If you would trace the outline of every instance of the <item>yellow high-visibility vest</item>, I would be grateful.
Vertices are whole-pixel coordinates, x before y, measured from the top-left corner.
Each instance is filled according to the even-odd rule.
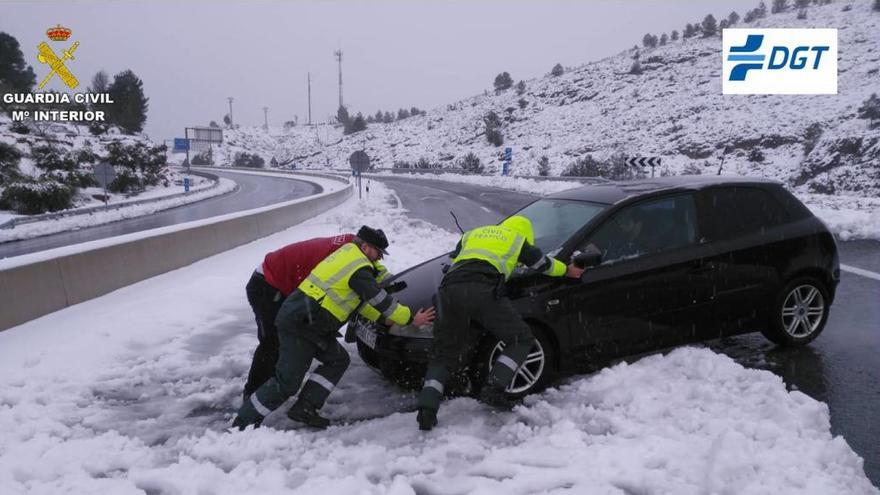
[[[494,267],[504,276],[505,280],[509,278],[515,267],[526,238],[509,228],[502,226],[483,226],[464,233],[461,242],[461,251],[453,260],[453,264],[469,259],[474,259],[486,261]]]
[[[320,305],[332,314],[341,322],[345,322],[353,311],[361,304],[361,297],[349,287],[350,277],[358,270],[364,267],[369,267],[380,272],[377,276],[383,278],[387,272],[383,266],[373,264],[363,253],[358,246],[352,243],[348,243],[343,246],[319,263],[299,286],[299,290],[316,301],[320,301]],[[403,324],[408,323],[411,313],[409,308],[398,303],[392,310],[388,318],[396,323]],[[378,311],[370,307],[377,315]]]

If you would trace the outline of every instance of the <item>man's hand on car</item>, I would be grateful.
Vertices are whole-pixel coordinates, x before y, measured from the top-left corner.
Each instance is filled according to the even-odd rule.
[[[585,270],[584,268],[580,268],[576,266],[576,265],[572,263],[567,266],[567,270],[565,276],[571,278],[580,279]]]
[[[435,311],[433,307],[426,309],[420,308],[413,317],[412,324],[418,327],[419,326],[432,322],[435,318]]]

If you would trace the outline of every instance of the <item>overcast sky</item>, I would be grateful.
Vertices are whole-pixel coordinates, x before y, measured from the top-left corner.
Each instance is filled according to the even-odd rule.
[[[112,75],[129,68],[141,78],[150,103],[146,131],[154,140],[182,135],[184,126],[221,122],[228,109],[227,96],[234,96],[233,117],[241,125],[262,125],[264,105],[268,107],[270,124],[277,125],[298,115],[300,123],[307,121],[307,72],[312,72],[312,121],[326,121],[338,106],[337,66],[333,52],[340,47],[343,52],[343,98],[352,113],[415,107],[430,109],[489,90],[496,74],[507,70],[515,80],[542,77],[558,62],[571,67],[611,55],[640,43],[643,34],[670,32],[711,13],[719,19],[735,9],[741,16],[759,0],[689,1],[410,1],[388,2],[344,1],[326,2],[235,2],[33,1],[0,3],[0,30],[16,36],[39,81],[48,71],[36,61],[36,46],[47,39],[45,29],[60,23],[74,32],[67,43],[50,42],[54,49],[81,41],[74,60],[66,64],[84,88],[100,68]],[[56,76],[46,89],[66,90]]]

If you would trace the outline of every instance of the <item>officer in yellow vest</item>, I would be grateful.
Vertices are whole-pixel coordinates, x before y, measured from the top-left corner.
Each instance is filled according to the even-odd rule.
[[[434,320],[434,309],[420,310],[413,315],[409,308],[401,304],[377,283],[388,273],[378,261],[387,253],[388,240],[382,231],[363,226],[351,243],[345,244],[318,264],[298,287],[284,302],[275,321],[279,339],[279,358],[276,365],[275,376],[260,387],[242,405],[232,425],[242,430],[249,425],[259,426],[265,416],[296,394],[314,358],[322,364],[311,373],[300,391],[298,400],[288,412],[289,418],[313,427],[326,428],[330,422],[317,413],[350,364],[348,352],[337,342],[338,331],[356,309],[371,319],[385,318],[389,323],[422,325]]]
[[[438,293],[438,318],[434,328],[434,346],[422,389],[419,396],[417,421],[421,430],[430,430],[437,424],[436,416],[448,377],[460,368],[476,343],[478,335],[471,326],[471,322],[477,323],[505,344],[504,351],[497,360],[480,394],[481,401],[496,407],[508,409],[513,405],[505,393],[506,387],[525,360],[535,339],[528,326],[503,294],[503,286],[519,262],[550,276],[580,278],[584,270],[573,265],[568,265],[545,255],[534,244],[534,236],[530,220],[522,216],[512,216],[499,225],[479,227],[465,233],[452,254],[453,264],[442,280]]]

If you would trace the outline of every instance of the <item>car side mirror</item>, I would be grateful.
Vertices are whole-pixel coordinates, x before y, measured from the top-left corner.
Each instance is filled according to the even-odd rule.
[[[571,262],[580,268],[592,268],[601,264],[602,254],[596,247],[591,244],[585,248],[585,250],[581,252],[575,252]]]

